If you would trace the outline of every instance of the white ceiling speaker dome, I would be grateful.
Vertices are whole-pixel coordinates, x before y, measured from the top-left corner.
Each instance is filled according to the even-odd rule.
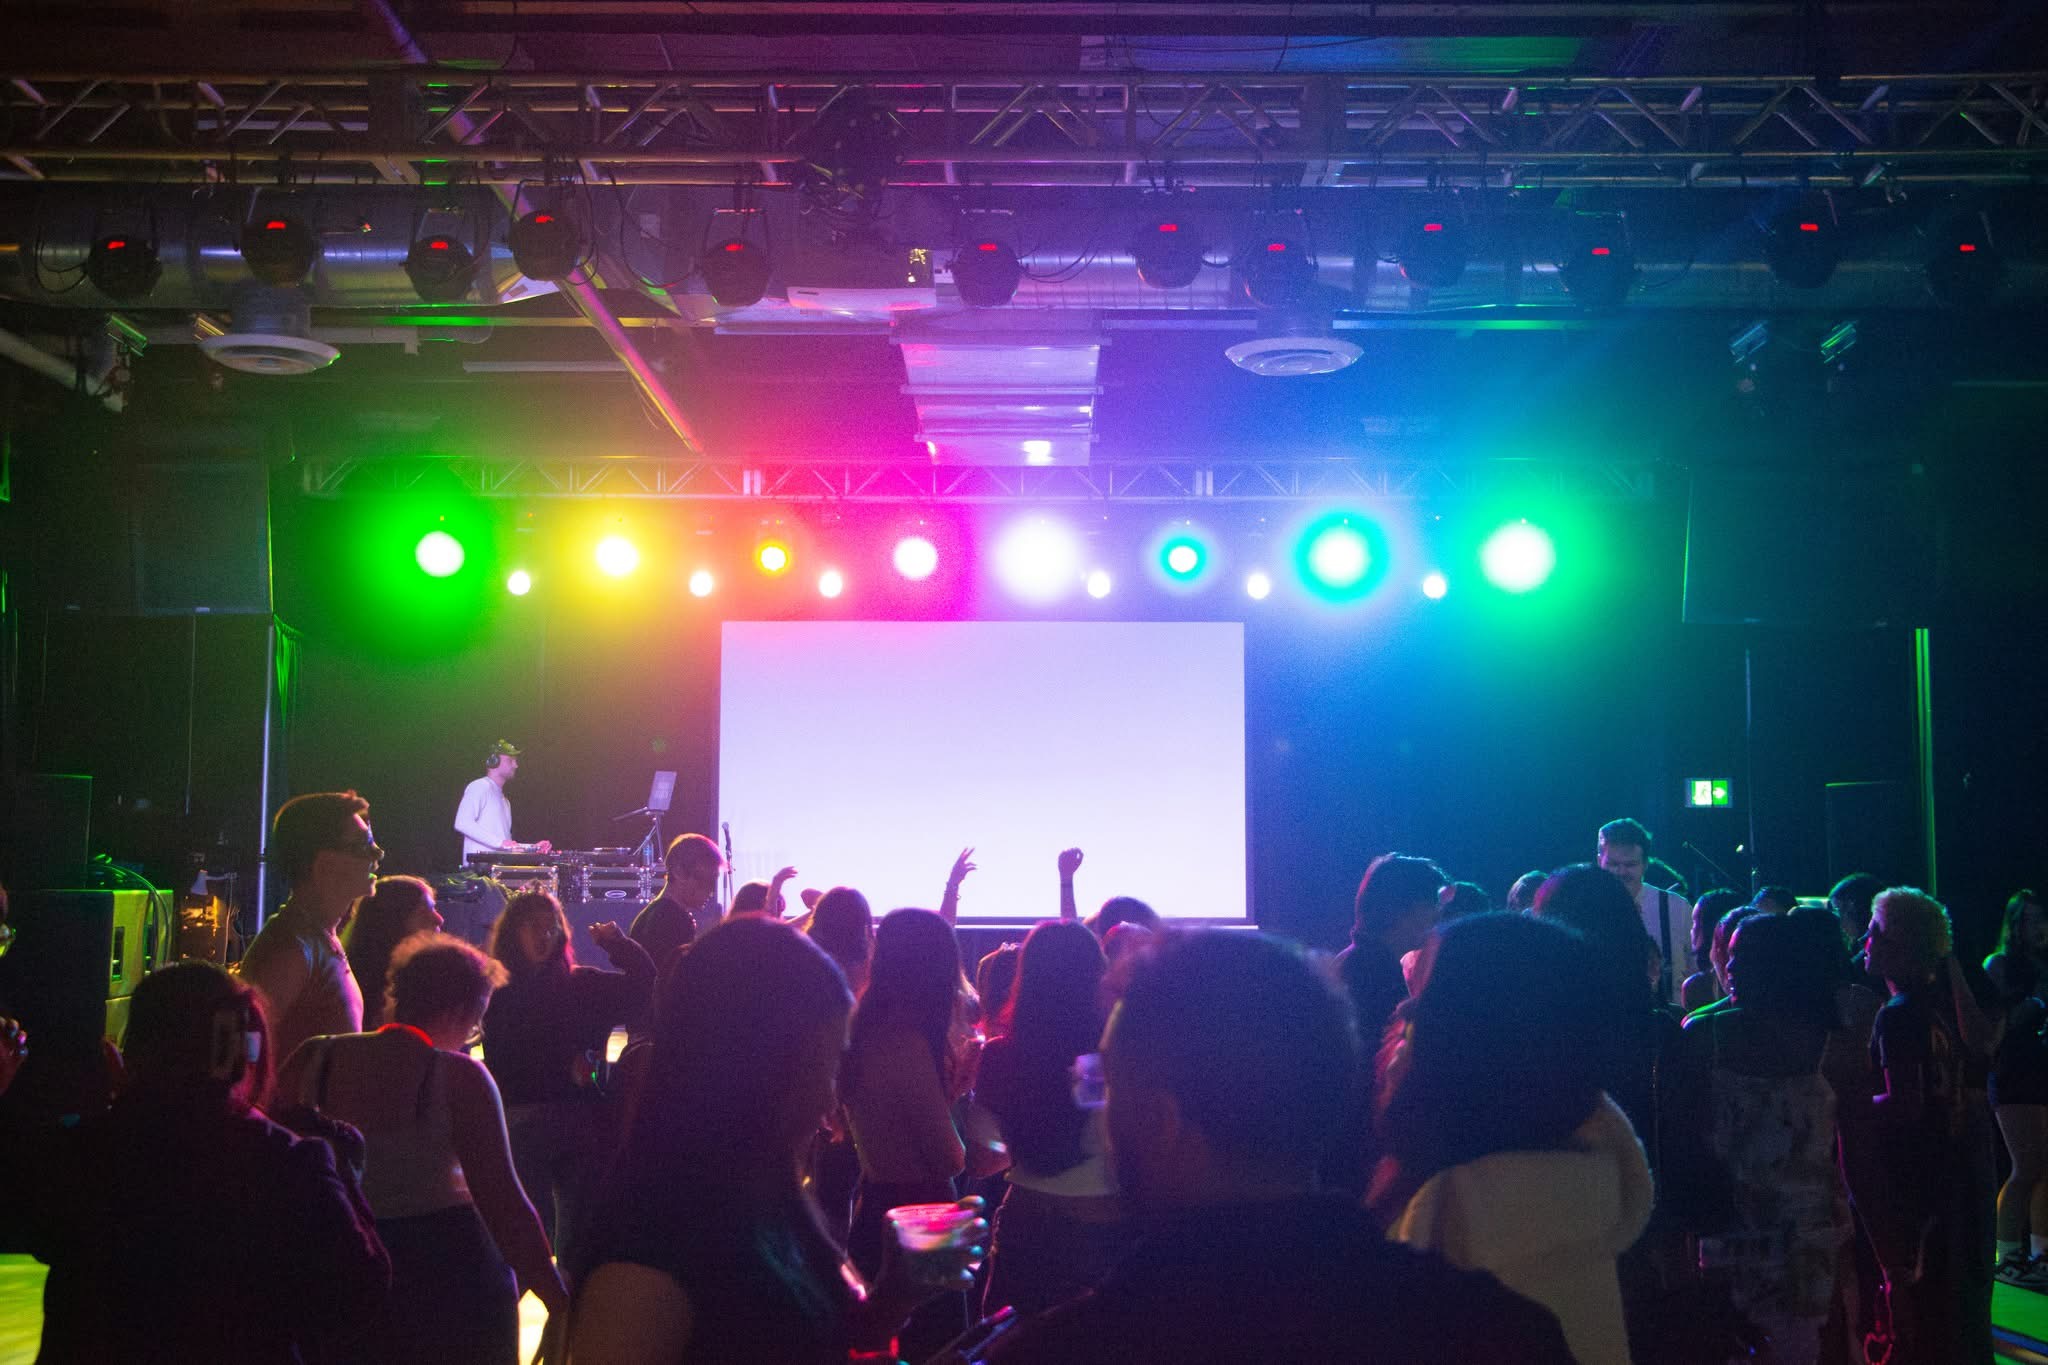
[[[1331,335],[1333,305],[1325,291],[1320,291],[1289,307],[1264,310],[1257,315],[1255,338],[1229,346],[1224,355],[1239,368],[1256,375],[1279,378],[1327,374],[1347,368],[1362,357],[1362,349],[1354,343]]]
[[[220,335],[203,338],[197,343],[208,358],[223,367],[246,373],[276,376],[302,375],[321,369],[337,360],[339,351],[333,346],[311,339],[310,300],[299,286],[280,288],[252,282],[236,287],[232,303],[232,329]]]
[[[1325,335],[1265,335],[1226,348],[1225,355],[1238,368],[1263,377],[1286,377],[1327,374],[1347,368],[1362,356],[1361,348],[1352,342]]]

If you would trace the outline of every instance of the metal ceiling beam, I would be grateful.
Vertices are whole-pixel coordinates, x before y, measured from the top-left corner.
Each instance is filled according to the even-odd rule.
[[[902,130],[895,184],[1113,185],[1154,179],[1216,184],[1268,183],[1291,173],[1328,185],[1476,184],[1669,186],[1864,183],[1882,178],[1965,183],[2031,183],[2048,157],[2048,71],[1853,75],[1826,87],[1803,75],[1521,79],[1482,73],[762,73],[495,73],[417,67],[376,73],[10,73],[0,66],[0,124],[19,129],[0,150],[17,175],[50,179],[345,180],[402,174],[508,183],[555,165],[623,184],[722,184],[754,179],[801,161],[835,101],[851,94],[892,111]]]
[[[680,441],[694,450],[703,446],[692,424],[660,372],[636,344],[602,294],[599,282],[586,270],[560,284],[561,292],[616,356],[647,405]],[[372,95],[381,97],[371,108],[382,115],[373,126],[404,120],[409,111],[425,118],[425,85],[393,80],[404,73],[381,73],[373,85]],[[358,10],[389,37],[402,61],[415,68],[431,67],[431,59],[386,0],[358,0]],[[436,118],[434,125],[459,139],[474,140],[487,126],[469,113],[475,90]],[[384,178],[421,178],[413,158],[375,158],[372,163]],[[510,214],[517,211],[516,191],[500,186],[497,193]]]
[[[1104,462],[1072,467],[932,466],[910,461],[829,461],[780,463],[651,456],[478,459],[301,458],[301,487],[311,496],[331,498],[433,487],[489,498],[541,500],[618,498],[705,502],[767,502],[797,504],[1291,504],[1346,498],[1406,500],[1505,493],[1550,494],[1597,501],[1645,501],[1656,496],[1656,470],[1651,462],[1442,461],[1392,458],[1199,460]]]

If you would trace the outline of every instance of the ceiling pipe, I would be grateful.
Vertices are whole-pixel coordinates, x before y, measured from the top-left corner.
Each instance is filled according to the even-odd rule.
[[[12,332],[0,330],[0,355],[52,380],[68,389],[96,399],[113,412],[123,411],[126,395],[108,385],[107,377],[111,370],[111,355],[106,365],[81,365],[78,361],[54,355]]]
[[[694,450],[702,450],[702,442],[663,377],[633,341],[594,283],[586,278],[562,281],[558,290],[594,328],[622,363],[642,396],[682,443]],[[432,66],[432,58],[419,44],[387,0],[358,0],[357,11],[392,43],[395,56],[407,65]],[[475,126],[466,114],[457,113],[449,125],[459,140],[466,140]],[[493,191],[512,214],[516,193],[500,184]]]

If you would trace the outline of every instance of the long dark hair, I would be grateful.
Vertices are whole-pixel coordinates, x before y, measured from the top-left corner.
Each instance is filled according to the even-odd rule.
[[[397,945],[408,936],[407,920],[416,912],[435,903],[431,887],[420,878],[408,876],[379,877],[372,893],[356,903],[351,920],[340,937],[351,969],[363,992],[365,1029],[373,1029],[384,1020],[390,960]]]
[[[633,1153],[665,1162],[695,1161],[769,1167],[794,1179],[784,1153],[773,1152],[782,1111],[777,1081],[793,1072],[819,1028],[852,1009],[852,998],[837,964],[793,927],[766,918],[742,917],[718,923],[681,956],[664,984],[646,1088],[628,1141]]]
[[[1602,1089],[1600,1034],[1611,1020],[1607,1008],[1584,984],[1597,970],[1595,954],[1578,934],[1557,924],[1523,916],[1482,914],[1443,925],[1429,949],[1419,993],[1405,1008],[1409,1033],[1404,1070],[1390,1078],[1383,1057],[1378,1125],[1391,1165],[1375,1183],[1375,1203],[1397,1190],[1398,1205],[1437,1172],[1501,1151],[1558,1150],[1594,1111]],[[1500,989],[1506,979],[1520,983],[1511,991]]]
[[[1097,1051],[1104,1024],[1102,985],[1108,963],[1094,935],[1076,921],[1044,921],[1032,929],[1020,951],[1017,983],[1004,1012],[1003,1042],[991,1045],[1003,1053],[1015,1085],[990,1091],[989,1105],[1019,1166],[1051,1175],[1078,1163],[1086,1114],[1072,1101],[1070,1071],[1076,1056]]]
[[[868,985],[854,1014],[850,1043],[841,1080],[842,1094],[850,1098],[859,1091],[864,1063],[878,1033],[893,1027],[909,1027],[927,1043],[942,1085],[950,1096],[954,1082],[954,1050],[951,1040],[961,977],[959,951],[953,928],[934,912],[918,909],[897,909],[883,918],[877,929]]]
[[[545,970],[567,971],[574,966],[568,921],[559,900],[547,892],[534,890],[517,893],[510,898],[490,930],[485,951],[504,966],[510,980],[515,982],[530,974]],[[524,921],[535,918],[550,919],[557,930],[555,948],[539,964],[526,961],[516,941],[518,928]]]
[[[2023,939],[2024,916],[2027,905],[2044,906],[2043,902],[2032,890],[2022,889],[2011,896],[2004,909],[1997,952],[2005,957],[2013,967],[2033,970],[2039,966],[2036,958]]]
[[[744,916],[715,925],[678,958],[664,986],[650,1059],[623,1152],[609,1177],[575,1276],[607,1261],[643,1257],[649,1244],[666,1248],[693,1294],[707,1286],[702,1325],[712,1340],[745,1331],[759,1359],[804,1358],[802,1345],[826,1334],[847,1292],[839,1271],[843,1258],[788,1146],[796,1096],[786,1083],[808,1062],[821,1029],[842,1028],[853,1000],[838,965],[794,927],[762,916]]]
[[[873,953],[874,923],[869,903],[861,892],[849,886],[834,886],[821,896],[803,924],[804,933],[839,964],[851,984],[868,969]]]

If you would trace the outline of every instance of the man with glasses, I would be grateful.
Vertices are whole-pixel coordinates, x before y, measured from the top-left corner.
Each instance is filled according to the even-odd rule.
[[[280,911],[266,922],[235,970],[265,996],[274,1056],[283,1062],[308,1037],[359,1032],[363,1021],[362,993],[335,931],[355,901],[372,892],[383,850],[375,843],[367,820],[368,802],[352,791],[306,794],[286,802],[275,815],[267,856],[290,886],[290,896]]]

